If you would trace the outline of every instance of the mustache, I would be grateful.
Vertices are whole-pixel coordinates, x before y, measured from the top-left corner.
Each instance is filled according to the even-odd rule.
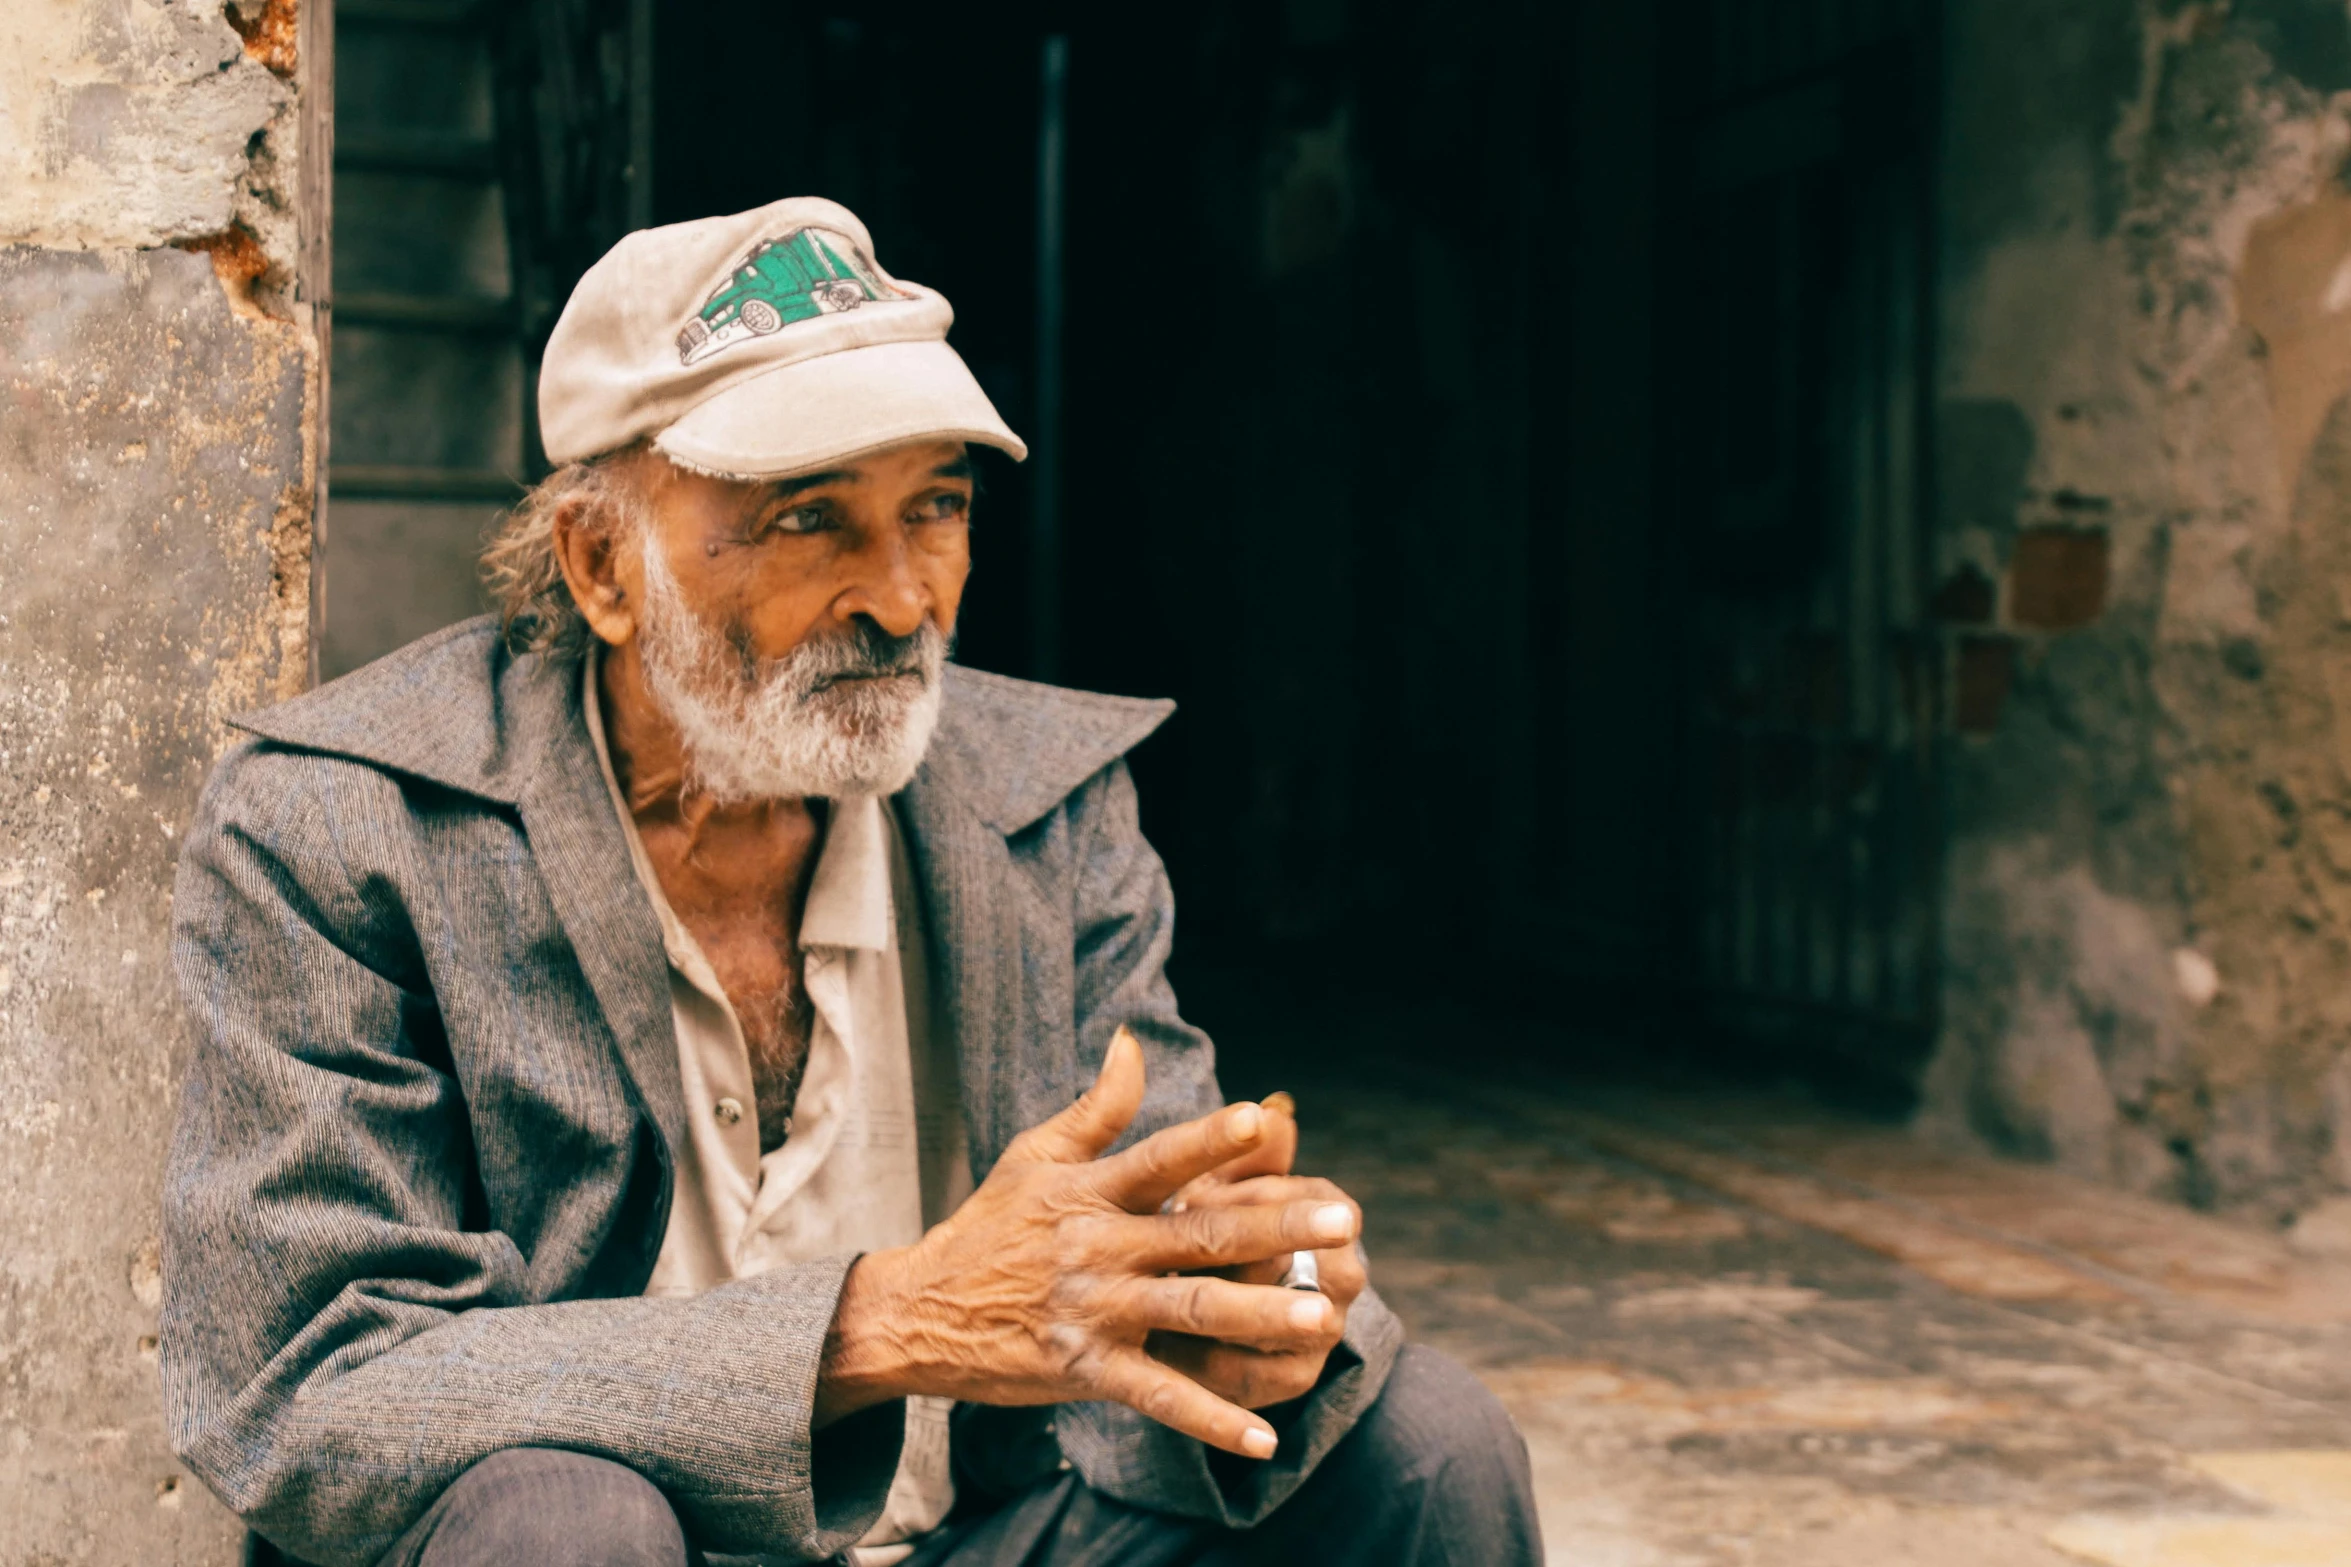
[[[871,619],[859,617],[837,633],[803,642],[778,659],[764,659],[757,653],[747,626],[732,626],[729,637],[747,683],[758,681],[772,671],[789,666],[794,677],[814,695],[844,681],[913,676],[927,680],[933,667],[952,651],[952,643],[928,620],[906,635],[893,635]]]

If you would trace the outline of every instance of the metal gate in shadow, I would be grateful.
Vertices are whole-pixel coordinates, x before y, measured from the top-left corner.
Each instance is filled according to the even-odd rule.
[[[1674,62],[1684,100],[1667,108],[1659,376],[1665,488],[1682,568],[1687,849],[1681,884],[1694,978],[1714,1021],[1735,1033],[1838,1058],[1896,1084],[1911,1080],[1931,1041],[1936,1013],[1943,661],[1927,610],[1935,15],[1929,0],[1711,0],[1698,14],[1697,54]]]

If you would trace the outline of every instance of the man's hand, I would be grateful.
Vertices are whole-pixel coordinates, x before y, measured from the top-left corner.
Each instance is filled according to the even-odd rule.
[[[1281,1356],[1312,1355],[1317,1366],[1340,1335],[1343,1308],[1324,1296],[1192,1273],[1264,1263],[1303,1248],[1349,1248],[1358,1226],[1357,1211],[1323,1183],[1301,1183],[1296,1199],[1201,1203],[1175,1214],[1158,1211],[1185,1184],[1251,1150],[1266,1134],[1267,1118],[1257,1104],[1239,1104],[1159,1133],[1111,1158],[1100,1157],[1140,1109],[1145,1084],[1141,1047],[1121,1029],[1093,1088],[1070,1108],[1016,1138],[987,1179],[957,1212],[910,1247],[868,1254],[851,1269],[827,1342],[817,1392],[817,1424],[891,1398],[923,1393],[997,1405],[1113,1399],[1220,1449],[1255,1458],[1271,1457],[1277,1442],[1267,1422],[1143,1351],[1153,1333],[1181,1334]]]
[[[1151,1335],[1148,1352],[1239,1406],[1260,1409],[1305,1395],[1320,1380],[1329,1346],[1293,1349],[1226,1343],[1196,1335],[1162,1332]],[[1280,1205],[1300,1201],[1353,1203],[1329,1181],[1292,1176],[1298,1134],[1290,1096],[1277,1093],[1263,1102],[1268,1123],[1256,1146],[1186,1185],[1172,1200],[1174,1210]],[[1333,1303],[1340,1328],[1366,1281],[1360,1254],[1352,1243],[1315,1251],[1322,1291]],[[1291,1259],[1286,1255],[1259,1263],[1214,1271],[1218,1276],[1249,1284],[1273,1284],[1286,1272]]]

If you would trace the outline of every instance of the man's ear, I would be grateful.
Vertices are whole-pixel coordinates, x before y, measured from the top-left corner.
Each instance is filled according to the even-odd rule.
[[[596,635],[610,646],[622,646],[634,637],[638,627],[637,606],[643,579],[629,545],[633,539],[625,530],[595,527],[587,514],[588,501],[579,498],[561,505],[553,520],[553,542],[557,560],[575,605]]]

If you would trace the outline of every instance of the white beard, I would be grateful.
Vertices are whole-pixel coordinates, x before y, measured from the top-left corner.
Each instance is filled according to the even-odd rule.
[[[646,598],[638,631],[643,671],[650,693],[681,735],[690,784],[721,802],[892,795],[912,781],[936,727],[943,691],[946,638],[927,620],[910,639],[886,639],[864,621],[833,635],[811,638],[780,658],[755,664],[693,612],[649,530],[642,546]]]

